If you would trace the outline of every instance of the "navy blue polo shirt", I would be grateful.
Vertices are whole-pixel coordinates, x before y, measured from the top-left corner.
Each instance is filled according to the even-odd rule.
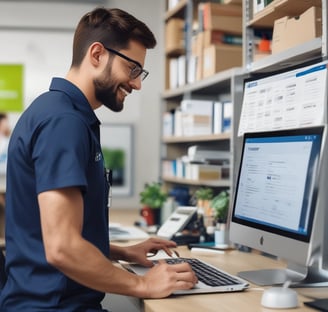
[[[12,134],[9,145],[8,156],[6,200],[6,270],[9,277],[0,295],[0,311],[30,312],[43,311],[101,311],[100,303],[104,294],[78,284],[47,263],[42,240],[39,207],[37,198],[38,194],[45,191],[75,186],[80,188],[83,196],[84,206],[83,237],[99,248],[104,255],[109,256],[108,218],[107,200],[108,196],[108,185],[105,179],[99,134],[99,122],[85,96],[75,85],[64,79],[54,77],[49,91],[41,95],[28,107],[19,120]]]

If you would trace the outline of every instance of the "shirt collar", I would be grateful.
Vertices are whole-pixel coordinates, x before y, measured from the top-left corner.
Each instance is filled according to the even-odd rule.
[[[52,80],[49,90],[52,91],[60,91],[65,93],[71,100],[74,106],[77,110],[81,112],[86,121],[91,125],[97,124],[100,125],[100,122],[92,109],[90,104],[85,96],[79,88],[69,81],[63,78],[59,78],[55,77]]]

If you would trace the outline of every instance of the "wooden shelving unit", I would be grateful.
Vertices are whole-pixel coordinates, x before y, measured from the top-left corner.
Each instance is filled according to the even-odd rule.
[[[210,99],[215,101],[228,100],[233,103],[232,129],[229,133],[195,136],[176,136],[162,137],[161,143],[162,153],[162,159],[174,159],[186,154],[188,147],[195,145],[209,145],[220,150],[229,151],[231,156],[231,164],[234,151],[235,144],[233,140],[234,132],[237,131],[237,127],[240,111],[241,96],[242,92],[241,87],[243,71],[239,68],[232,68],[215,74],[209,77],[172,89],[166,87],[161,96],[162,100],[162,113],[167,112],[179,106],[181,101],[185,99]],[[164,14],[164,24],[173,18],[185,19],[185,55],[188,61],[191,45],[191,40],[193,19],[195,18],[197,6],[200,1],[196,0],[182,0],[176,7]],[[231,178],[217,181],[205,180],[193,180],[168,176],[162,173],[161,179],[165,187],[169,190],[176,186],[185,186],[189,188],[191,193],[202,185],[216,189],[232,189],[233,168],[231,168]],[[167,65],[172,52],[165,54]]]

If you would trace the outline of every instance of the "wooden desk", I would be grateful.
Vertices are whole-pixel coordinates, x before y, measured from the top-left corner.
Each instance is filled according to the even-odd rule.
[[[184,296],[177,296],[164,299],[151,299],[143,300],[142,304],[144,312],[178,312],[182,311],[195,312],[236,312],[240,311],[247,312],[270,312],[277,311],[281,312],[316,311],[303,305],[303,301],[311,301],[311,298],[303,296],[304,293],[309,293],[314,297],[327,297],[328,289],[321,290],[319,296],[317,289],[307,292],[301,289],[297,290],[299,294],[300,306],[295,309],[282,309],[276,310],[265,308],[261,306],[261,298],[264,288],[251,284],[248,290],[241,292],[229,293],[207,294]],[[178,250],[181,256],[199,258],[232,274],[237,275],[238,271],[286,267],[284,263],[253,253],[245,253],[234,250],[228,251],[224,254],[207,255],[205,256],[190,252],[185,246],[179,246]],[[131,225],[138,217],[138,210],[129,210],[111,209],[111,222],[119,222],[126,225]]]

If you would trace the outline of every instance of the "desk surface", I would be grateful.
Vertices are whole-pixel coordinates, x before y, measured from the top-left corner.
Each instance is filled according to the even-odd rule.
[[[207,294],[184,296],[178,296],[161,299],[148,299],[143,301],[144,312],[156,312],[179,311],[198,312],[202,311],[207,312],[215,312],[219,311],[226,312],[234,312],[238,311],[249,312],[270,312],[277,311],[281,312],[302,311],[316,311],[308,307],[304,306],[303,302],[308,301],[312,299],[303,295],[306,294],[315,297],[327,297],[328,289],[302,290],[298,289],[300,305],[297,309],[279,309],[275,310],[262,307],[260,303],[264,288],[250,283],[250,288],[242,292],[229,293]],[[179,246],[178,250],[181,256],[199,258],[230,273],[235,275],[240,271],[285,267],[285,263],[254,253],[245,253],[234,250],[225,252],[225,254],[219,254],[201,255],[190,252],[186,246]],[[111,212],[111,221],[132,224],[132,220],[136,220],[138,216],[138,211],[120,210],[113,210]]]

